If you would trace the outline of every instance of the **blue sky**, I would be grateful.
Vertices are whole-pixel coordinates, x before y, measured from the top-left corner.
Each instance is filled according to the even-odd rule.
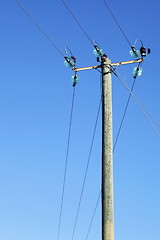
[[[64,66],[64,59],[30,20],[14,0],[2,1],[0,11],[1,33],[0,44],[1,48],[0,67],[0,160],[0,239],[7,240],[28,240],[57,239],[57,234],[67,141],[72,95],[73,89],[71,82],[72,71]],[[160,178],[160,140],[133,99],[131,99],[123,127],[114,154],[114,204],[115,226],[115,239],[120,240],[148,240],[152,239],[159,240],[160,232],[160,210],[159,206],[160,198],[160,190],[159,186]],[[96,70],[78,73],[80,80],[76,90],[66,184],[60,239],[71,240],[79,196],[83,179],[100,98],[100,75]],[[107,1],[110,7],[123,29],[132,44],[137,38],[141,38],[146,48],[150,47],[152,52],[144,61],[142,76],[136,80],[134,93],[156,119],[160,122],[159,93],[160,86],[159,77],[159,43],[160,39],[159,26],[159,1]],[[91,44],[60,1],[22,0],[20,2],[50,37],[64,54],[65,45],[69,47],[77,58],[77,67],[95,65],[96,61]],[[112,62],[131,60],[129,53],[129,46],[104,4],[102,0],[72,1],[65,0],[90,37],[101,45]],[[82,202],[81,209],[75,234],[75,240],[85,239],[101,186],[101,116],[99,120]],[[113,141],[116,136],[128,96],[128,92],[115,76],[113,76]],[[90,234],[88,239],[101,239],[101,205],[99,204]],[[133,81],[132,73],[133,65],[118,67],[118,71],[124,79],[130,88]]]

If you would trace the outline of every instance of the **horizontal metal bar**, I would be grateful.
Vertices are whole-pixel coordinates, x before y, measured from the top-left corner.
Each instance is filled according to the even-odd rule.
[[[139,59],[137,60],[125,61],[123,62],[111,63],[111,66],[118,66],[128,64],[139,63],[143,61],[143,59]],[[94,66],[80,68],[73,68],[73,69],[75,72],[87,70],[90,70],[98,68],[102,67],[100,66],[102,65],[98,65]]]
[[[143,61],[143,59],[139,59],[137,60],[125,61],[123,62],[111,63],[111,66],[118,66],[128,64],[139,63]]]
[[[88,67],[78,68],[74,68],[72,69],[76,72],[86,70],[90,70],[98,68],[102,67],[100,66],[102,65],[99,65],[95,66]]]

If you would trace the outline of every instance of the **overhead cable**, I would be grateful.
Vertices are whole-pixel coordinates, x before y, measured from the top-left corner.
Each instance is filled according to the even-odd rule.
[[[92,226],[95,215],[99,202],[101,195],[101,191],[98,196],[98,197],[95,208],[93,214],[92,218],[91,219],[91,220],[88,231],[87,232],[86,239],[84,240],[88,240],[88,238],[91,227]]]
[[[149,115],[151,116],[150,117],[154,120],[156,124],[160,127],[160,123],[152,116],[154,115],[151,115],[151,113],[143,106],[145,105],[141,105],[143,104],[137,99],[137,100],[139,103],[148,114]]]
[[[89,36],[81,25],[76,18],[67,5],[64,1],[65,0],[61,0],[61,1],[67,9],[77,23],[86,36],[93,46],[94,46],[94,44],[90,37]]]
[[[97,114],[96,119],[96,120],[93,133],[91,144],[89,154],[87,163],[85,173],[83,182],[81,191],[80,196],[80,197],[77,210],[75,221],[72,235],[72,240],[74,239],[74,236],[76,228],[78,218],[81,204],[83,194],[86,180],[87,175],[88,171],[88,169],[90,161],[92,150],[95,137],[95,135],[97,127],[98,120],[101,106],[102,99],[102,95],[100,101]]]
[[[115,149],[115,148],[117,144],[117,143],[120,133],[122,127],[125,117],[128,107],[131,97],[131,93],[129,93],[129,94],[126,106],[124,111],[120,125],[116,138],[113,148],[113,153]],[[131,92],[133,92],[133,90],[135,83],[137,77],[134,77],[134,80],[131,88]],[[139,63],[138,67],[139,67],[141,63]],[[115,73],[116,77],[118,77],[117,74],[116,75]],[[114,70],[115,72],[115,69]]]
[[[131,96],[131,93],[129,93],[129,95],[125,109],[123,115],[120,125],[116,138],[113,148],[113,153],[116,146],[120,133],[124,120],[127,110],[130,100]],[[135,83],[136,79],[135,77],[132,85],[131,91],[132,93]]]
[[[51,43],[64,58],[65,56],[64,55],[54,43],[50,38],[44,31],[37,23],[32,17],[25,9],[17,0],[16,1],[21,8],[28,16],[32,21],[39,29]]]
[[[131,48],[132,46],[126,35],[122,29],[120,25],[116,19],[114,15],[110,9],[108,5],[105,0],[103,0],[110,13],[114,19],[120,30],[127,41]]]
[[[73,110],[74,104],[75,92],[75,88],[74,86],[73,93],[72,101],[71,110],[70,118],[69,129],[68,138],[67,145],[66,158],[65,162],[64,177],[63,182],[62,195],[61,202],[60,211],[59,220],[58,229],[57,240],[59,240],[60,231],[61,225],[62,213],[63,209],[64,195],[65,190],[66,176],[67,172],[68,158],[69,149],[70,143],[70,138],[71,132],[72,122]]]
[[[155,124],[156,122],[159,127],[160,125],[159,123],[152,115],[144,106],[137,98],[128,87],[125,82],[123,78],[122,78],[118,72],[115,73],[118,75],[118,78],[130,93],[133,97],[136,102],[147,119],[152,127],[160,138],[160,135],[152,123],[148,117],[145,112],[146,111],[155,122]]]

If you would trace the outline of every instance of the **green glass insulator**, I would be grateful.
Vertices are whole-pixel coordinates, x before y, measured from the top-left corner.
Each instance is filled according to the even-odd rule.
[[[133,70],[133,77],[137,77],[142,75],[142,68],[138,67],[135,67]]]
[[[98,57],[101,57],[104,53],[103,49],[99,46],[97,46],[93,51],[94,55]]]
[[[71,57],[70,58],[66,58],[68,59],[64,61],[64,64],[68,67],[70,68],[75,66],[75,63]]]
[[[140,56],[140,50],[136,48],[133,49],[136,51],[133,51],[132,48],[129,52],[132,57],[137,58]]]
[[[73,85],[75,85],[79,83],[79,77],[75,75],[73,76],[72,76],[71,80]]]

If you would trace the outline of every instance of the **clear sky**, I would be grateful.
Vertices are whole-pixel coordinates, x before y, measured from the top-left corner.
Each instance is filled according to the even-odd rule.
[[[15,0],[1,1],[0,14],[1,31],[0,46],[0,170],[0,240],[57,240],[57,234],[64,169],[73,88],[71,82],[72,70],[65,67],[63,58],[21,9]],[[160,139],[155,132],[133,99],[131,99],[122,130],[114,154],[114,198],[115,240],[160,240],[160,186]],[[94,70],[78,73],[80,80],[76,88],[69,156],[60,235],[60,240],[71,240],[79,197],[87,161],[101,93],[100,80],[100,73]],[[142,40],[145,46],[151,48],[151,54],[144,60],[142,77],[137,78],[134,93],[156,119],[160,122],[160,102],[159,59],[160,51],[159,46],[160,38],[159,25],[160,21],[159,12],[160,4],[158,0],[148,1],[132,1],[123,0],[119,1],[107,1],[110,7],[123,29],[132,45],[137,38]],[[93,53],[93,47],[66,9],[60,0],[20,0],[20,2],[50,37],[64,54],[65,45],[69,47],[77,58],[77,67],[96,65],[96,59]],[[101,45],[112,62],[131,60],[129,53],[130,47],[115,23],[102,0],[65,0],[68,5],[90,37]],[[74,239],[79,240],[85,240],[93,212],[101,186],[101,116],[99,119],[81,207]],[[129,93],[113,74],[113,141],[115,139]],[[99,204],[89,236],[89,240],[101,239],[101,204]],[[117,69],[130,88],[133,82],[132,71],[135,66],[128,65]]]

